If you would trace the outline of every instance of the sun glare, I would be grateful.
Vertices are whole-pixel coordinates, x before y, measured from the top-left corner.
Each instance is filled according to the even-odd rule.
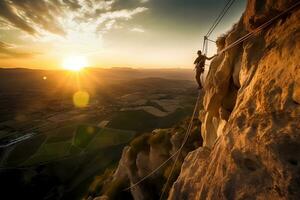
[[[79,71],[84,68],[87,67],[88,63],[86,57],[82,56],[70,56],[68,57],[63,60],[63,64],[62,65],[64,69],[69,70],[75,71]]]

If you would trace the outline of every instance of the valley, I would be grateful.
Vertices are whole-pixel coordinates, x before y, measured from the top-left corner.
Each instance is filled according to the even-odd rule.
[[[9,194],[15,197],[30,195],[31,190],[39,191],[35,197],[48,196],[52,198],[70,198],[80,196],[80,191],[85,191],[90,182],[96,174],[101,174],[105,170],[117,165],[124,147],[137,136],[161,128],[170,128],[187,117],[192,111],[196,93],[195,86],[188,73],[184,70],[182,75],[180,70],[176,74],[168,72],[152,72],[156,77],[147,77],[144,71],[137,72],[133,68],[119,71],[118,69],[91,71],[86,71],[82,74],[72,74],[60,71],[49,71],[14,69],[1,69],[0,74],[2,76],[0,90],[1,95],[0,140],[0,172],[1,184]],[[76,106],[74,96],[79,91],[84,91],[89,95],[88,104],[83,107]],[[112,76],[108,79],[105,75],[113,71],[117,72],[118,77]],[[15,194],[10,190],[23,188],[22,192]],[[128,71],[136,72],[134,79]],[[17,174],[23,178],[12,178]],[[80,87],[77,81],[80,75]],[[22,74],[22,79],[17,78]]]

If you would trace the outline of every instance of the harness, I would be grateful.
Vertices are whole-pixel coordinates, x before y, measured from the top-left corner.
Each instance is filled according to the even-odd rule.
[[[198,71],[199,69],[200,72],[204,72],[205,61],[205,59],[206,61],[205,56],[201,55],[201,56],[197,58],[199,59],[196,66],[196,70]]]

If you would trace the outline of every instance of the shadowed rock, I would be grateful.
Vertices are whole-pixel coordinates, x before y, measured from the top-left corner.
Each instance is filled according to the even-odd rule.
[[[206,199],[300,199],[300,154],[300,106],[300,70],[299,66],[300,60],[300,11],[298,7],[292,13],[277,21],[250,39],[221,55],[212,61],[205,86],[204,108],[200,115],[205,148],[199,148],[188,155],[185,160],[179,177],[173,186],[169,195],[169,199],[181,200]],[[252,30],[298,1],[295,0],[269,0],[263,1],[249,0],[244,15],[228,34],[219,39],[218,45],[220,50],[246,33]]]

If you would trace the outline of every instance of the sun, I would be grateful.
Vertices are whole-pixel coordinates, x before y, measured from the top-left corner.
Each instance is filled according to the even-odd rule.
[[[69,56],[64,59],[62,65],[64,69],[74,71],[79,71],[86,67],[87,67],[88,63],[86,57],[77,55],[72,55],[74,56]]]

